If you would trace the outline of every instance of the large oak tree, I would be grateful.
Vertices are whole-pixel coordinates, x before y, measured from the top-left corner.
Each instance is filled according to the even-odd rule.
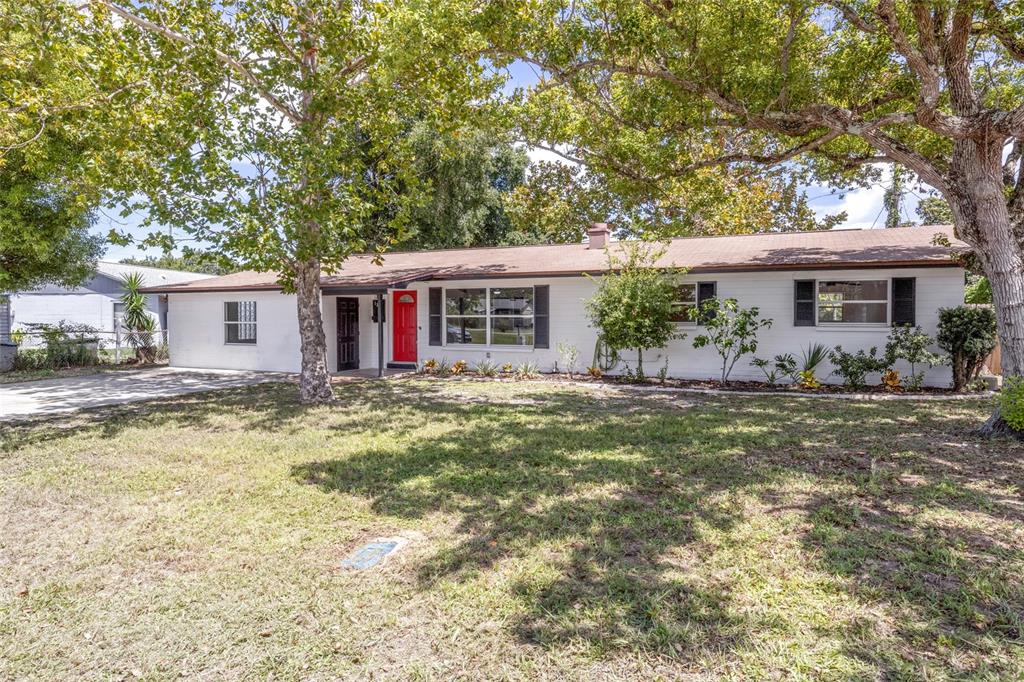
[[[479,49],[467,27],[477,16],[472,2],[457,0],[237,0],[228,2],[161,0],[139,4],[95,0],[89,4],[95,61],[104,65],[104,81],[112,91],[134,84],[108,113],[108,125],[125,133],[101,161],[113,182],[114,195],[132,209],[144,209],[151,225],[176,227],[177,234],[251,269],[277,272],[285,291],[296,293],[301,352],[300,399],[317,403],[331,398],[321,306],[320,276],[338,271],[351,254],[385,249],[400,241],[411,211],[424,196],[407,133],[412,121],[424,121],[442,131],[465,122],[490,93],[482,64],[464,54]],[[148,244],[171,246],[166,231],[155,231]],[[379,218],[385,208],[389,215],[383,230]]]
[[[951,206],[956,234],[974,248],[992,284],[1006,374],[1024,375],[1024,4],[1016,0],[582,0],[509,0],[494,7],[513,28],[496,37],[498,52],[516,54],[538,66],[546,76],[532,99],[536,133],[595,166],[626,176],[666,182],[718,167],[740,175],[771,167],[826,183],[845,186],[873,163],[893,163],[907,169],[938,192]]]

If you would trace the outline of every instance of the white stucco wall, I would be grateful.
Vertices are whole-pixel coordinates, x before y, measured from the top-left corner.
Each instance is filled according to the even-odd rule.
[[[418,361],[432,358],[452,362],[463,359],[472,364],[486,358],[498,364],[535,362],[542,371],[549,371],[559,359],[558,342],[577,346],[581,371],[591,363],[597,333],[590,327],[584,304],[596,287],[593,281],[580,277],[557,278],[472,280],[418,283],[409,287],[417,292],[418,318]],[[171,363],[177,366],[235,368],[296,372],[299,368],[299,340],[294,297],[274,292],[171,294],[169,315]],[[793,322],[793,281],[807,279],[890,279],[894,277],[916,277],[917,323],[933,337],[936,333],[939,309],[963,303],[963,271],[959,268],[890,269],[734,273],[688,276],[684,281],[717,281],[719,298],[737,297],[743,307],[758,306],[762,317],[773,318],[773,327],[760,332],[758,356],[769,358],[781,353],[799,354],[811,342],[852,351],[877,345],[881,352],[891,329],[888,325],[794,327]],[[519,349],[504,347],[430,346],[428,342],[428,291],[431,286],[453,287],[524,286],[550,285],[550,349]],[[666,349],[645,354],[645,369],[650,376],[656,374],[668,358],[669,376],[698,379],[717,378],[721,360],[712,348],[694,349],[691,342],[700,329],[691,325],[681,327],[688,337],[674,342]],[[254,346],[225,345],[223,326],[223,303],[234,300],[257,300],[258,343]],[[360,358],[362,367],[377,367],[377,328],[370,318],[372,296],[360,296]],[[324,318],[330,368],[336,369],[335,297],[324,298]],[[744,357],[735,366],[731,378],[761,380],[764,375]],[[929,385],[948,386],[951,377],[948,367],[938,367],[929,372],[925,379]],[[390,300],[388,295],[385,359],[391,361]],[[635,368],[635,355],[626,353],[623,359]],[[896,367],[906,373],[902,363]]]

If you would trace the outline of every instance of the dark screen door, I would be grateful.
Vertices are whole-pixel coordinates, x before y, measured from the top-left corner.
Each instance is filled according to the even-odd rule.
[[[337,342],[338,370],[359,369],[359,332],[358,299],[352,298],[339,298],[337,300]]]

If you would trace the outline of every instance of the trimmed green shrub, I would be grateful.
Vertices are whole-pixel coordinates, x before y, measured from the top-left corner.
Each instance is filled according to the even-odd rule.
[[[977,378],[985,359],[998,343],[995,312],[989,307],[981,307],[959,306],[940,310],[937,340],[938,346],[948,353],[953,373],[953,389],[961,392],[973,380]]]
[[[862,349],[854,353],[843,351],[841,347],[837,345],[829,354],[829,359],[835,368],[835,372],[844,378],[844,384],[850,389],[859,389],[866,386],[866,376],[873,372],[881,372],[888,368],[889,364],[886,357],[877,357],[877,347],[872,347],[867,353]]]
[[[1002,389],[996,398],[1001,418],[1015,431],[1024,433],[1024,377],[1018,376],[1012,376],[1005,379]]]

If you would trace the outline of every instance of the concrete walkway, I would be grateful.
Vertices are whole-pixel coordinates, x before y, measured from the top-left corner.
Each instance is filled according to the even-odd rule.
[[[265,382],[295,380],[290,374],[228,370],[190,369],[162,367],[142,370],[121,370],[74,377],[50,379],[0,385],[0,422],[66,413],[82,409],[142,401],[193,393],[245,386]]]

